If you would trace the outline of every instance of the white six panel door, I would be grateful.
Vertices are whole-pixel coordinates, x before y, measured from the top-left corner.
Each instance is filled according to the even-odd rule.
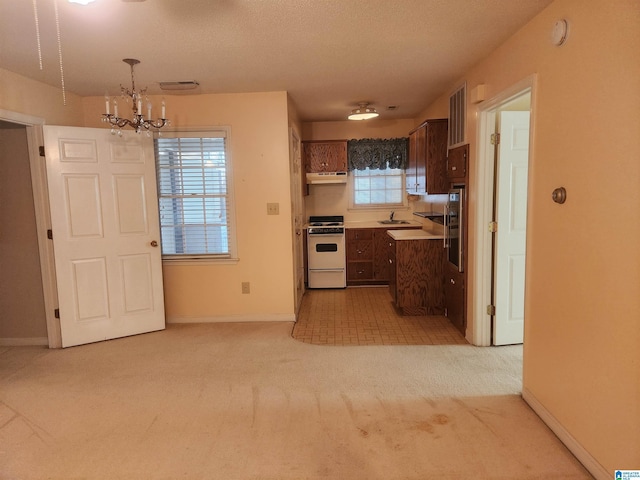
[[[523,342],[524,319],[525,271],[527,209],[528,162],[529,154],[529,127],[530,113],[526,111],[505,111],[500,113],[501,117],[497,180],[497,216],[498,229],[496,239],[496,269],[495,302],[496,310],[493,336],[495,345],[518,344]]]
[[[121,137],[111,135],[109,129],[98,129],[44,126],[47,171],[61,327],[62,345],[66,347],[164,329],[165,327],[160,240],[154,156],[152,139],[129,131]]]

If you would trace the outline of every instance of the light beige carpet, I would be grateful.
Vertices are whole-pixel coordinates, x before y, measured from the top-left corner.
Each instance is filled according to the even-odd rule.
[[[400,346],[337,347],[303,344],[292,339],[290,323],[258,323],[250,324],[211,324],[171,326],[165,331],[63,350],[22,347],[0,348],[0,479],[467,479],[583,479],[592,478],[520,398],[521,347],[478,348],[471,346]]]

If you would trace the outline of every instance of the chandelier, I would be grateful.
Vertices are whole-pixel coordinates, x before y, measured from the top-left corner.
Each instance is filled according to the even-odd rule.
[[[102,121],[111,124],[111,134],[122,135],[121,128],[128,126],[133,128],[137,134],[144,130],[150,136],[152,128],[158,130],[169,123],[165,116],[165,103],[163,99],[161,109],[161,116],[156,120],[152,120],[152,104],[146,96],[146,87],[142,90],[136,91],[135,87],[134,66],[141,62],[135,59],[126,58],[122,61],[130,65],[131,71],[131,89],[126,88],[121,85],[121,96],[126,99],[127,103],[131,100],[133,113],[132,119],[125,118],[118,116],[118,107],[117,98],[113,98],[113,114],[110,109],[111,103],[109,96],[105,96],[105,104],[106,112],[102,116]],[[146,102],[147,114],[145,119],[143,113],[143,96]]]

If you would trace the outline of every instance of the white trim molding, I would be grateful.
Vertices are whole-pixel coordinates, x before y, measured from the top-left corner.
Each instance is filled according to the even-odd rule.
[[[523,388],[522,392],[522,396],[525,401],[532,409],[589,472],[598,480],[608,480],[613,478],[613,472],[608,472],[570,433],[547,409],[528,389]]]
[[[46,337],[26,337],[24,338],[0,338],[0,346],[5,347],[12,346],[10,347],[19,346],[49,346],[49,339]]]
[[[227,315],[199,317],[183,316],[166,316],[166,324],[200,323],[230,323],[253,322],[295,322],[296,318],[295,313],[289,314],[249,314]]]
[[[535,121],[536,87],[537,74],[532,74],[488,100],[479,104],[477,108],[477,132],[476,143],[477,147],[476,178],[473,186],[476,192],[475,230],[470,233],[470,239],[474,237],[475,257],[475,274],[471,280],[473,284],[474,298],[470,299],[466,314],[473,320],[471,332],[467,331],[467,339],[475,346],[491,346],[491,316],[487,314],[486,308],[491,302],[492,263],[491,246],[491,235],[487,229],[488,223],[492,220],[493,210],[494,147],[490,142],[490,137],[494,130],[496,115],[500,108],[517,97],[530,92],[531,96],[530,110],[531,114],[530,139],[530,164],[533,157]]]

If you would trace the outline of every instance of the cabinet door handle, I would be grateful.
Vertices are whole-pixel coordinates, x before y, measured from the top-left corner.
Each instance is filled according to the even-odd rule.
[[[453,171],[457,170],[457,167],[456,166],[452,166],[451,169]]]
[[[393,262],[390,258],[389,260],[389,263],[392,264],[393,264]]]
[[[450,279],[450,283],[454,285],[455,285],[455,281],[452,277],[452,279]]]

